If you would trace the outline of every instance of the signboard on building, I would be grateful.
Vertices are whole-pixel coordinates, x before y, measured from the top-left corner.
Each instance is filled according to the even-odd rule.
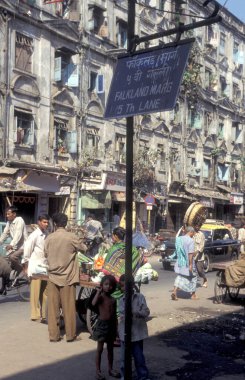
[[[136,52],[136,53],[119,57],[115,72],[112,81],[108,98],[104,117],[108,119],[111,118],[119,118],[141,114],[147,114],[162,111],[170,110],[174,108],[178,94],[180,85],[189,54],[190,49],[192,45],[192,40],[187,40],[176,46],[166,46],[145,52]]]
[[[70,186],[61,186],[59,191],[55,192],[55,195],[70,195]]]
[[[244,200],[243,195],[242,193],[231,193],[230,196],[230,203],[236,205],[243,205]]]
[[[208,208],[214,208],[214,202],[212,198],[201,198],[200,201],[200,203],[204,206]]]

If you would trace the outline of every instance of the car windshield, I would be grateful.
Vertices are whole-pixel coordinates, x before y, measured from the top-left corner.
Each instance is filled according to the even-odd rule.
[[[205,236],[205,240],[207,240],[210,236],[211,238],[211,231],[209,230],[201,230]]]

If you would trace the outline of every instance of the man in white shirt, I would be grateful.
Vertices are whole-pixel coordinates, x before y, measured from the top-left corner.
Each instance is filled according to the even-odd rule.
[[[38,273],[46,273],[45,267],[47,267],[47,260],[44,255],[44,243],[46,238],[48,234],[47,230],[49,225],[49,216],[45,214],[38,217],[38,226],[29,236],[24,245],[24,255],[22,261],[27,271],[28,277],[32,277],[33,274]],[[30,293],[31,317],[31,321],[40,321],[45,324],[46,320],[47,281],[31,278]]]
[[[85,224],[85,225],[87,232],[87,236],[86,236],[88,240],[93,240],[96,238],[103,238],[103,233],[102,235],[103,229],[101,222],[97,220],[95,220],[93,215],[89,215]]]
[[[21,272],[24,276],[23,268],[20,263],[20,259],[23,254],[23,248],[24,242],[27,238],[27,233],[25,223],[22,217],[17,216],[17,208],[14,206],[9,206],[6,213],[7,222],[6,226],[0,238],[0,244],[3,244],[5,240],[9,237],[11,238],[11,242],[5,247],[10,265],[5,258],[1,258],[0,263],[0,274],[3,278],[3,282],[2,287],[0,293],[4,293],[6,283],[8,282],[10,273],[12,268],[16,271],[18,276]]]

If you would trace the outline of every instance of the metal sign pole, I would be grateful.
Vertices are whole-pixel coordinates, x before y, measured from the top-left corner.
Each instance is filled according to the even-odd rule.
[[[132,318],[131,303],[133,286],[132,265],[132,218],[133,196],[133,146],[134,124],[134,119],[132,115],[126,119],[126,241],[125,264],[125,274],[126,278],[125,285],[125,333],[124,368],[124,378],[128,380],[132,380],[132,363],[131,356],[132,352],[131,347],[131,332]],[[127,38],[128,44],[128,52],[133,51],[133,44],[135,24],[135,0],[128,0],[128,34]]]

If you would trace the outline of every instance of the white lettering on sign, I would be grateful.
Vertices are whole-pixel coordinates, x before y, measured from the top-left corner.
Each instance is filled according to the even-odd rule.
[[[193,40],[188,40],[176,46],[168,46],[152,50],[119,57],[106,105],[105,118],[119,118],[132,115],[143,114],[173,109],[175,105],[178,94],[179,88],[190,50]]]

